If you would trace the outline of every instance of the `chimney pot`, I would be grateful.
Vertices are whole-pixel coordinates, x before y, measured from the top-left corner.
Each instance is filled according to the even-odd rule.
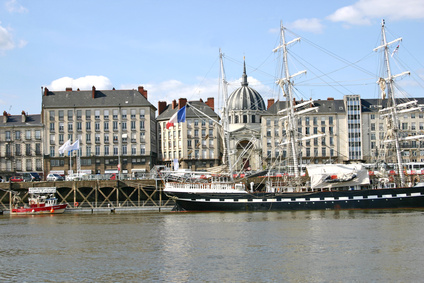
[[[145,91],[143,86],[139,86],[138,88],[138,92],[142,94],[146,99],[148,98],[147,94],[147,90],[146,89]]]
[[[72,92],[72,87],[67,87],[66,90],[66,92]]]
[[[206,106],[207,104],[214,112],[214,99],[213,97],[209,97],[206,102]]]
[[[158,115],[162,114],[163,113],[165,109],[167,104],[166,103],[165,101],[159,101],[158,104]]]
[[[184,107],[187,103],[187,99],[185,98],[180,98],[178,102],[178,109],[180,109]]]
[[[94,100],[95,96],[96,90],[95,86],[92,86],[92,97]]]
[[[267,108],[268,109],[275,103],[275,99],[268,99],[268,103]]]
[[[175,109],[176,107],[176,100],[173,100],[172,103],[172,109]]]

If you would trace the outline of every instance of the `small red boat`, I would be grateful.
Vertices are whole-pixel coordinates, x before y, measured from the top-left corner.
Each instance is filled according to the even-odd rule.
[[[68,204],[57,204],[57,199],[54,194],[56,193],[56,187],[46,187],[44,188],[29,188],[28,205],[19,206],[19,203],[15,202],[12,206],[11,213],[13,215],[25,215],[48,214],[59,214],[64,212]]]

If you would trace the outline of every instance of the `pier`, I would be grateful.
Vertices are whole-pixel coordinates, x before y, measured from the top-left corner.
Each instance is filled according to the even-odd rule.
[[[161,207],[172,207],[175,202],[167,198],[163,191],[164,186],[161,180],[155,179],[144,179],[142,180],[99,180],[65,181],[51,182],[47,181],[35,182],[0,183],[0,210],[9,210],[11,201],[12,194],[18,194],[24,203],[27,203],[28,197],[28,188],[33,187],[55,187],[57,191],[56,196],[58,199],[58,203],[66,203],[69,209],[73,209],[96,210],[120,208],[125,209],[157,208],[159,211]]]

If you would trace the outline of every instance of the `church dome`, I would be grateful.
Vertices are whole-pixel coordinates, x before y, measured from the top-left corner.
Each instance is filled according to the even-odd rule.
[[[252,88],[248,86],[246,71],[245,62],[244,65],[244,70],[242,78],[241,87],[235,90],[230,96],[228,100],[228,108],[230,111],[235,110],[250,110],[259,111],[266,110],[265,104],[263,99],[261,95],[257,91]]]

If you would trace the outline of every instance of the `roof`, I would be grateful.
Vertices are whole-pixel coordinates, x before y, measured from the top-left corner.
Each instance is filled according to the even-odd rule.
[[[208,118],[205,116],[201,116],[203,115],[198,112],[191,107],[194,107],[199,110],[206,114],[208,116],[213,118],[220,119],[219,118],[218,114],[214,112],[211,108],[202,101],[189,101],[186,105],[186,119],[189,118]],[[165,121],[169,120],[172,116],[174,114],[180,109],[177,103],[177,105],[173,110],[171,104],[168,104],[165,109],[156,119],[158,122],[161,121]]]
[[[314,103],[313,107],[318,107],[318,112],[321,113],[343,113],[345,112],[345,108],[344,101],[342,100],[318,100],[313,102]],[[268,108],[268,115],[276,115],[278,111],[283,110],[281,109],[286,109],[287,101],[276,101],[275,103]],[[301,103],[305,101],[303,101],[296,101],[296,103]]]
[[[230,96],[228,100],[228,107],[229,111],[240,110],[254,110],[261,111],[266,110],[266,106],[262,97],[257,91],[252,88],[248,86],[245,63],[244,66],[244,71],[242,77],[241,87],[235,90]]]
[[[4,116],[0,118],[0,127],[15,127],[36,126],[43,126],[42,122],[41,121],[41,114],[34,114],[32,115],[26,115],[26,121],[22,123],[22,115],[8,115],[8,118],[6,123],[3,122],[3,118]]]
[[[93,92],[92,90],[88,91],[46,91],[47,95],[43,95],[42,100],[42,109],[55,108],[62,108],[79,107],[83,108],[88,107],[94,108],[99,107],[111,107],[126,106],[130,107],[132,106],[143,107],[143,106],[155,108],[141,93],[134,89],[132,90],[95,90],[95,98],[92,97]]]

